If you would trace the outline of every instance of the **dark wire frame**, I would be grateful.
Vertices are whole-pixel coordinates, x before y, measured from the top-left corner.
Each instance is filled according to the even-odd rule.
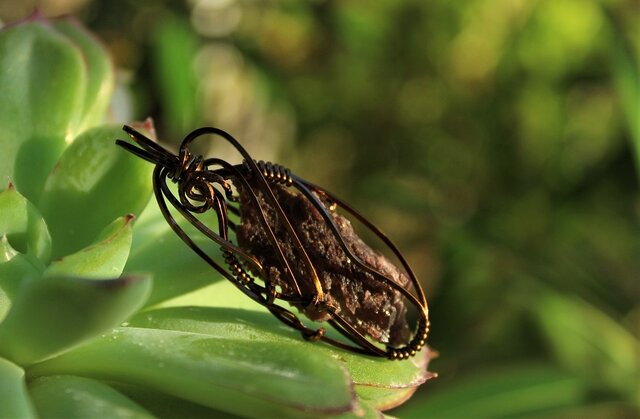
[[[122,140],[117,140],[116,144],[139,157],[156,165],[153,174],[153,190],[161,212],[173,231],[198,255],[251,299],[264,306],[279,320],[302,333],[305,339],[311,341],[321,340],[337,347],[358,353],[394,359],[405,359],[416,354],[425,344],[429,328],[427,300],[419,282],[406,260],[389,238],[367,219],[346,203],[325,190],[293,174],[282,166],[254,160],[235,138],[221,129],[210,127],[199,128],[187,135],[182,142],[177,156],[129,126],[122,128],[139,147]],[[400,293],[417,309],[419,316],[412,338],[401,347],[388,346],[383,348],[372,342],[356,329],[330,305],[326,303],[324,291],[316,270],[289,219],[283,210],[270,185],[276,183],[295,188],[317,209],[347,257],[360,268]],[[228,217],[229,212],[240,216],[239,210],[231,204],[239,200],[233,193],[230,183],[240,182],[257,211],[261,223],[282,267],[282,271],[295,291],[293,295],[277,291],[258,259],[229,240],[229,229],[235,231],[236,226]],[[414,289],[415,294],[365,263],[351,250],[340,233],[331,214],[338,206],[359,221],[382,241],[400,261]],[[304,280],[296,277],[269,223],[254,189],[258,187],[263,197],[275,209],[312,278]],[[204,135],[218,136],[232,145],[244,159],[242,164],[232,165],[222,159],[194,156],[189,150],[190,143]],[[326,336],[324,328],[312,329],[303,324],[295,313],[277,304],[276,300],[302,305],[330,315],[329,324],[352,343],[348,343]],[[167,201],[194,227],[221,247],[227,268],[220,266],[189,237],[170,212]],[[214,208],[218,223],[217,233],[201,222],[194,214],[202,213]],[[244,268],[239,258],[254,271],[265,284],[260,286]],[[178,198],[168,187],[167,178],[178,185]],[[328,209],[317,196],[321,196],[330,204]]]

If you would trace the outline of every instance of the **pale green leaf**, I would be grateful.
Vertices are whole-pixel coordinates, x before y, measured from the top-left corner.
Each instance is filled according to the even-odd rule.
[[[25,197],[18,192],[11,183],[9,187],[0,193],[0,233],[0,237],[5,236],[12,247],[19,252],[25,254],[33,255],[44,263],[49,261],[51,250],[51,240],[47,226],[42,217],[34,205],[29,202]],[[1,258],[3,262],[10,259],[6,255]]]
[[[73,254],[52,262],[45,272],[45,276],[75,276],[87,278],[102,278],[117,277],[121,274],[128,257],[132,239],[132,231],[131,224],[133,216],[126,216],[120,218],[112,223],[102,232],[98,241],[92,245]]]
[[[0,237],[0,320],[5,316],[11,304],[11,301],[15,296],[23,281],[27,278],[39,278],[44,268],[41,262],[31,256],[20,253],[15,250],[8,241],[6,236]]]
[[[154,278],[154,286],[147,304],[153,305],[203,287],[221,279],[221,275],[215,271],[177,236],[169,226],[159,210],[156,202],[150,202],[134,225],[133,241],[129,258],[125,267],[124,273],[152,273]],[[207,250],[212,250],[211,256],[221,264],[224,264],[219,249],[208,239],[189,225],[182,223],[185,229],[195,243]]]
[[[18,366],[4,359],[0,358],[0,417],[5,418],[37,418],[26,387],[24,370]]]
[[[15,182],[20,192],[32,201],[37,202],[46,178],[66,145],[76,134],[69,127],[77,117],[85,92],[86,72],[81,52],[64,36],[58,32],[44,19],[38,17],[24,23],[8,27],[0,32],[0,129],[0,180],[4,181],[8,176]]]
[[[331,356],[318,352],[300,351],[300,345],[282,341],[252,341],[222,335],[216,336],[198,333],[127,327],[122,327],[86,345],[32,367],[29,374],[36,376],[55,374],[75,374],[137,385],[231,413],[251,417],[308,417],[351,411],[355,397],[345,370]]]
[[[93,242],[100,231],[115,219],[125,214],[139,215],[147,203],[151,192],[151,173],[154,166],[114,145],[115,139],[122,134],[120,127],[106,126],[89,130],[76,139],[67,149],[61,158],[56,168],[47,181],[40,203],[40,208],[48,224],[53,240],[53,257],[59,257],[77,251]]]
[[[51,21],[56,30],[63,34],[82,52],[87,75],[83,104],[76,132],[81,132],[103,120],[112,95],[114,84],[114,76],[113,65],[106,49],[93,34],[88,31],[75,19],[68,17]]]
[[[12,307],[4,320],[0,325],[0,354],[22,365],[26,365],[58,354],[110,329],[124,321],[141,306],[148,295],[151,285],[151,279],[144,277],[126,277],[104,280],[61,277],[53,277],[25,282],[14,299]]]
[[[403,361],[390,361],[384,358],[379,358],[351,353],[321,342],[310,343],[304,340],[298,332],[282,323],[269,313],[230,308],[202,307],[174,307],[149,311],[138,314],[129,321],[134,326],[182,331],[241,340],[246,340],[248,345],[264,342],[283,342],[298,347],[300,353],[319,353],[328,355],[334,358],[348,370],[359,392],[364,387],[363,394],[367,393],[367,388],[374,387],[380,389],[376,395],[379,400],[379,407],[389,407],[394,404],[389,399],[399,400],[402,392],[408,393],[434,375],[426,371],[426,365],[431,354],[426,350],[411,359]],[[373,402],[373,396],[368,399]]]
[[[191,327],[205,327],[203,332],[215,335],[220,333],[235,334],[250,333],[253,337],[258,333],[264,338],[277,339],[288,338],[301,344],[305,349],[330,353],[344,361],[356,385],[396,388],[416,387],[434,376],[426,370],[427,363],[433,355],[427,348],[416,356],[405,361],[390,362],[385,358],[366,356],[336,349],[330,345],[319,342],[310,343],[303,340],[300,333],[283,324],[261,306],[246,296],[228,281],[221,281],[208,287],[166,302],[168,311],[158,310],[145,313],[150,322],[145,324],[141,314],[133,320],[138,324],[147,327],[167,328],[176,330],[197,331]],[[310,323],[316,327],[326,327],[330,333],[330,325],[318,323]],[[181,305],[195,305],[207,307],[178,307]],[[196,321],[191,323],[193,315]]]

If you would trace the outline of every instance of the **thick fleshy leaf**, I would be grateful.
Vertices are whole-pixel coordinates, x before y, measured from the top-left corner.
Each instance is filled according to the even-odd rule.
[[[37,418],[36,414],[28,394],[25,382],[25,375],[23,369],[7,360],[0,358],[0,417],[5,418]]]
[[[51,250],[51,240],[47,226],[37,209],[22,195],[18,192],[11,183],[8,188],[0,193],[0,227],[0,237],[6,236],[10,245],[20,253],[32,255],[45,263],[49,261]],[[5,261],[10,259],[4,256]]]
[[[203,287],[221,279],[221,275],[212,268],[194,252],[171,230],[155,202],[150,202],[134,225],[133,241],[130,254],[124,272],[133,274],[142,272],[153,274],[154,284],[152,292],[146,305],[153,305]],[[194,242],[204,249],[210,250],[213,243],[189,225],[181,223]],[[223,264],[221,253],[214,245],[211,253],[213,258]]]
[[[279,321],[269,313],[230,308],[202,307],[175,307],[160,309],[141,313],[130,319],[130,325],[136,326],[189,332],[245,341],[248,347],[260,347],[263,342],[284,343],[297,346],[300,354],[322,353],[333,357],[337,363],[347,368],[358,390],[363,386],[365,394],[373,395],[371,390],[368,394],[366,389],[370,387],[378,389],[376,396],[380,399],[392,397],[384,391],[400,397],[403,392],[408,393],[434,375],[426,371],[426,364],[432,355],[426,350],[414,358],[406,361],[394,361],[355,354],[341,350],[320,342],[312,343],[304,341],[300,334]],[[380,400],[380,407],[390,407],[394,404]],[[373,402],[373,396],[368,399]]]
[[[301,343],[301,351],[326,351],[341,359],[349,370],[356,385],[356,390],[363,400],[379,409],[384,410],[397,406],[408,399],[419,386],[437,375],[426,370],[428,363],[436,355],[426,348],[417,356],[405,361],[393,362],[383,359],[359,355],[339,350],[322,343],[311,344],[302,340],[299,333],[281,323],[262,307],[248,298],[227,281],[222,281],[205,288],[162,303],[166,308],[147,312],[132,318],[132,324],[138,326],[208,333],[213,335],[246,334],[253,341],[263,339],[289,339]],[[190,304],[202,307],[182,307]]]
[[[76,139],[66,150],[55,169],[47,181],[39,206],[47,222],[53,239],[53,257],[61,257],[91,244],[100,231],[116,218],[125,214],[138,215],[145,206],[151,193],[151,173],[154,166],[114,145],[114,139],[121,135],[121,127],[106,126],[89,130]]]
[[[153,416],[128,398],[111,387],[98,381],[81,377],[61,375],[37,378],[29,383],[29,390],[34,404],[40,418],[125,418],[129,419],[140,418],[152,418]]]
[[[75,276],[87,278],[114,278],[120,276],[128,257],[132,239],[132,230],[131,223],[134,216],[126,216],[120,218],[112,223],[101,233],[100,237],[96,243],[78,252],[55,261],[45,270],[45,276]]]
[[[612,319],[596,308],[577,298],[570,298],[548,291],[541,296],[532,308],[543,333],[547,338],[559,361],[577,374],[590,379],[595,386],[617,390],[628,397],[630,401],[638,401],[638,355],[640,351],[640,342],[633,335]]]
[[[36,203],[47,176],[67,143],[76,134],[69,129],[83,103],[85,91],[86,72],[81,51],[63,35],[58,32],[43,18],[37,17],[24,23],[8,27],[0,32],[0,129],[0,179],[13,178],[20,192]]]
[[[55,29],[66,36],[83,54],[87,75],[84,96],[84,100],[77,124],[76,132],[81,132],[93,126],[104,119],[105,113],[110,101],[114,85],[114,78],[113,65],[105,48],[94,35],[89,32],[75,19],[69,17],[65,17],[51,22]]]
[[[46,279],[27,281],[20,289],[7,316],[0,325],[0,354],[22,365],[27,365],[62,352],[123,322],[143,304],[151,288],[151,280],[146,277],[124,277],[117,279],[102,280],[62,277],[52,277]]]
[[[211,332],[202,332],[214,334],[247,333],[254,337],[256,333],[275,339],[289,338],[303,345],[301,350],[328,352],[344,361],[356,384],[374,387],[386,387],[394,389],[418,386],[435,375],[426,371],[426,364],[435,355],[427,349],[416,356],[405,361],[391,362],[385,359],[360,355],[340,350],[323,343],[310,343],[303,340],[298,332],[284,325],[262,307],[250,299],[228,281],[221,281],[208,287],[166,302],[166,304],[174,307],[144,313],[149,323],[143,323],[143,315],[136,316],[133,321],[136,325],[190,331],[195,325],[189,321],[190,316],[196,316],[198,327],[205,327]],[[179,305],[195,305],[207,307],[180,308]],[[184,320],[184,323],[178,323],[178,319]],[[328,326],[316,323],[315,326]]]
[[[391,413],[400,417],[418,417],[423,418],[436,417],[449,418],[472,417],[482,418],[501,417],[520,417],[579,404],[586,394],[586,389],[583,382],[574,376],[560,371],[547,364],[513,368],[503,371],[488,372],[466,380],[459,381],[457,385],[442,391],[433,393],[419,402],[415,399],[410,403]]]
[[[27,278],[39,278],[44,270],[44,265],[34,257],[17,252],[8,241],[5,235],[0,238],[0,320],[4,317],[10,306],[13,299],[21,285],[23,280]]]
[[[299,333],[281,323],[262,307],[247,297],[227,281],[221,281],[202,289],[161,303],[165,308],[146,312],[133,318],[130,324],[138,326],[188,331],[218,335],[237,335],[239,339],[244,334],[249,340],[248,345],[263,339],[289,339],[302,345],[300,351],[326,351],[341,360],[350,371],[358,395],[366,402],[378,409],[383,410],[397,406],[407,400],[419,386],[437,375],[426,370],[428,363],[436,355],[427,348],[415,357],[405,361],[393,362],[383,359],[359,355],[339,350],[329,345],[318,343],[312,344],[303,340]],[[201,307],[183,307],[186,305],[195,305]]]
[[[236,414],[253,417],[305,417],[350,411],[353,407],[354,397],[349,378],[344,369],[329,356],[318,352],[301,353],[299,345],[281,341],[264,341],[257,345],[248,345],[247,340],[196,333],[128,327],[122,327],[90,343],[60,356],[31,367],[29,375],[38,376],[53,374],[75,374],[143,386],[197,403]]]

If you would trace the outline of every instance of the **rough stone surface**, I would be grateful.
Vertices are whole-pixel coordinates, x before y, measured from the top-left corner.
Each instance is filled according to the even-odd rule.
[[[396,346],[408,341],[410,334],[407,324],[405,298],[398,292],[351,261],[339,245],[334,235],[319,213],[304,196],[284,186],[271,185],[277,199],[295,230],[317,273],[328,303],[338,308],[338,312],[357,330],[379,342]],[[250,202],[247,192],[238,187],[240,198],[241,222],[237,229],[237,238],[239,246],[254,255],[267,269],[269,280],[280,286],[285,294],[294,294],[294,289],[282,266],[259,218],[256,207]],[[295,246],[281,219],[259,190],[254,188],[270,225],[286,258],[299,281],[302,293],[309,301],[313,294],[311,276],[302,261],[299,248]],[[409,278],[385,257],[375,252],[357,236],[349,220],[332,211],[333,218],[346,244],[363,262],[404,287],[409,285]],[[311,320],[322,321],[328,320],[329,316],[298,304],[293,304]]]

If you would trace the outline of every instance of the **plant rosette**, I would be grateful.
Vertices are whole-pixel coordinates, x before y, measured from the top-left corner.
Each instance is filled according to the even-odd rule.
[[[178,416],[315,417],[329,415],[372,417],[407,400],[419,385],[434,376],[425,369],[432,355],[427,348],[412,360],[396,362],[348,353],[325,345],[308,343],[255,304],[243,298],[240,292],[217,275],[174,235],[151,200],[151,165],[113,145],[121,133],[120,125],[103,125],[114,85],[113,66],[103,46],[77,22],[68,18],[48,20],[38,15],[0,31],[0,179],[4,179],[0,200],[0,417],[157,417]],[[152,122],[134,125],[154,137]],[[205,240],[193,234],[194,240],[206,246]]]

